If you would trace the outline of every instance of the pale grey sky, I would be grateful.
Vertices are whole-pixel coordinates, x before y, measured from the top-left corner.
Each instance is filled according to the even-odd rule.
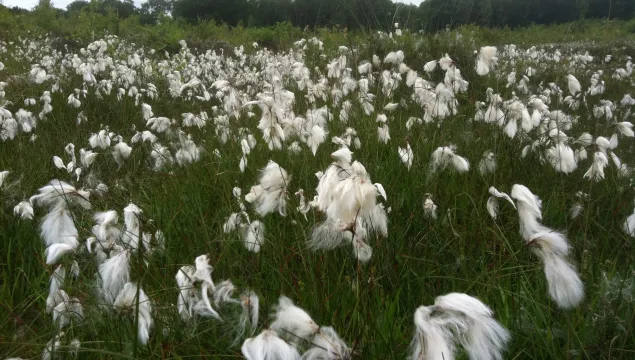
[[[27,9],[32,9],[38,2],[38,0],[0,0],[3,4],[8,7],[12,7],[16,6]],[[52,5],[58,8],[65,9],[67,5],[75,0],[52,0]],[[394,2],[398,2],[418,5],[424,0],[393,0]],[[141,3],[145,2],[145,0],[134,0],[135,6],[139,7]]]
[[[4,6],[11,7],[17,6],[23,8],[28,9],[32,9],[38,2],[38,0],[0,0]],[[51,0],[53,6],[62,9],[66,9],[66,6],[76,0]],[[134,0],[135,6],[139,7],[141,3],[145,2],[145,0]]]

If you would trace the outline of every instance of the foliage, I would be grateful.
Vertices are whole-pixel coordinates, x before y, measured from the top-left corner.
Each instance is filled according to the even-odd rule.
[[[10,55],[33,40],[35,52],[49,44],[67,56],[104,37],[116,39],[105,52],[119,64],[127,63],[131,52],[117,52],[119,46],[141,52],[154,65],[169,58],[188,59],[179,41],[184,39],[193,52],[204,55],[208,50],[234,57],[234,47],[243,45],[246,53],[256,52],[251,43],[288,54],[297,40],[316,36],[324,41],[324,53],[308,48],[304,61],[313,74],[327,72],[326,63],[344,46],[357,50],[349,59],[350,68],[375,54],[383,59],[390,51],[404,50],[408,66],[420,72],[425,63],[449,53],[470,83],[467,93],[459,94],[460,112],[442,121],[406,130],[406,119],[423,115],[420,106],[401,107],[391,115],[391,142],[386,146],[377,140],[375,119],[357,112],[346,125],[334,121],[331,136],[353,125],[364,142],[354,155],[387,190],[391,209],[389,238],[373,242],[374,256],[366,266],[352,259],[349,248],[317,253],[306,248],[305,241],[321,214],[311,212],[307,220],[293,210],[286,219],[274,214],[263,219],[269,238],[260,255],[247,253],[238,239],[223,232],[222,225],[235,206],[232,190],[236,185],[246,192],[269,160],[274,160],[293,175],[293,186],[310,191],[316,186],[315,172],[330,163],[335,144],[325,143],[314,157],[306,151],[298,157],[283,151],[269,152],[261,140],[244,174],[238,171],[241,148],[234,141],[223,145],[210,127],[190,131],[203,148],[200,162],[172,171],[150,171],[147,144],[138,146],[125,164],[119,166],[106,151],[92,168],[111,189],[107,196],[90,195],[94,210],[119,209],[134,200],[166,235],[166,250],[149,259],[146,272],[141,260],[131,270],[156,305],[156,324],[147,346],[136,346],[134,322],[103,310],[93,297],[94,261],[81,260],[82,277],[67,282],[73,293],[91,309],[83,323],[72,326],[65,336],[82,340],[79,359],[146,358],[240,358],[240,347],[233,343],[230,325],[209,319],[184,324],[172,306],[176,299],[174,275],[182,265],[192,263],[196,255],[209,253],[216,279],[231,278],[239,286],[257,289],[262,299],[262,321],[280,294],[289,295],[321,323],[333,324],[355,349],[356,359],[405,359],[412,334],[412,312],[418,305],[431,303],[435,296],[452,291],[470,292],[491,306],[499,320],[512,331],[513,341],[504,358],[569,359],[631,359],[635,342],[635,308],[632,240],[621,230],[622,222],[634,210],[632,179],[620,177],[611,166],[604,181],[596,184],[582,179],[583,168],[570,175],[555,172],[534,155],[519,159],[522,144],[485,123],[473,121],[476,101],[483,100],[488,86],[509,99],[514,91],[504,85],[508,71],[525,72],[528,60],[520,60],[496,74],[477,76],[473,51],[485,45],[517,44],[523,52],[535,45],[549,53],[561,48],[567,56],[588,51],[596,58],[589,68],[605,70],[607,92],[601,97],[616,100],[632,89],[631,83],[609,77],[634,52],[635,22],[587,20],[555,25],[531,24],[523,28],[482,28],[479,21],[431,35],[406,31],[399,37],[374,32],[342,31],[325,19],[316,29],[302,30],[302,23],[278,22],[272,25],[255,17],[243,19],[243,25],[271,25],[259,27],[232,25],[214,18],[192,21],[159,14],[151,21],[136,13],[124,18],[111,8],[97,12],[95,5],[76,5],[64,14],[45,6],[26,14],[0,7],[0,39],[11,43],[0,57],[6,67],[1,73],[12,112],[24,107],[25,98],[39,98],[53,83],[33,84],[26,75],[33,64],[15,62]],[[131,96],[96,98],[92,90],[81,106],[88,121],[77,125],[78,110],[66,106],[67,96],[86,86],[81,74],[69,73],[59,80],[64,92],[52,94],[54,111],[38,125],[35,143],[25,134],[1,145],[0,170],[10,169],[13,177],[0,191],[0,357],[38,358],[57,330],[43,311],[51,268],[45,265],[36,223],[16,219],[12,208],[54,177],[69,178],[73,175],[52,166],[51,154],[62,155],[67,142],[85,148],[88,136],[103,126],[129,140],[136,130],[146,129],[139,107]],[[505,207],[496,222],[486,213],[487,187],[493,185],[506,190],[514,183],[524,183],[543,199],[544,222],[566,232],[573,246],[572,254],[585,284],[587,297],[579,309],[562,312],[547,298],[545,281],[538,261],[520,241],[515,211]],[[486,175],[429,174],[429,156],[436,147],[454,143],[475,167],[484,151],[491,150],[498,154],[498,172]],[[156,83],[161,96],[148,101],[156,114],[179,120],[184,112],[208,111],[220,104],[216,98],[206,104],[169,96],[163,75],[147,76],[139,69],[139,78]],[[531,79],[533,86],[553,82],[566,89],[566,75],[574,69],[568,61],[547,66]],[[590,107],[571,111],[580,128],[606,135],[613,131],[612,124],[592,118]],[[402,164],[395,150],[409,140],[416,158],[410,171]],[[433,194],[440,216],[437,222],[422,216],[425,193]],[[576,200],[573,189],[588,193],[583,215],[570,219],[569,210]],[[89,213],[78,213],[75,221],[83,237],[90,236],[93,220]],[[635,158],[632,139],[622,139],[623,160],[631,166]],[[232,125],[258,133],[257,121],[244,115]],[[311,106],[294,84],[287,84],[296,94],[298,115]],[[576,69],[576,74],[586,87],[589,69]],[[408,101],[410,93],[400,88],[394,98]],[[439,19],[434,28],[460,24]],[[444,80],[439,70],[428,77],[433,82]],[[615,58],[607,65],[602,60],[609,52]],[[299,205],[291,193],[290,208]],[[378,106],[388,99],[378,95]],[[589,107],[599,99],[589,97]]]
[[[484,27],[515,28],[534,24],[543,25],[561,24],[581,19],[614,19],[627,20],[635,17],[635,2],[628,0],[456,0],[427,0],[417,6],[383,0],[226,0],[151,0],[144,2],[140,8],[135,8],[132,0],[76,0],[68,5],[64,15],[68,16],[82,12],[94,12],[104,15],[112,10],[122,20],[137,14],[143,24],[154,24],[165,20],[166,15],[184,19],[193,24],[212,20],[216,23],[232,26],[261,27],[273,26],[281,22],[288,22],[299,28],[332,28],[354,30],[391,30],[394,23],[399,23],[402,29],[431,32],[472,24]],[[47,24],[49,18],[41,17],[42,25]]]

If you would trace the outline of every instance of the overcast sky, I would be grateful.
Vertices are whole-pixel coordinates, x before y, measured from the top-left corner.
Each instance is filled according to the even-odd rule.
[[[29,9],[33,8],[38,2],[38,0],[0,0],[4,6],[10,7],[17,6],[22,8]],[[66,9],[67,5],[71,3],[76,0],[51,0],[53,6],[62,9]],[[135,5],[138,7],[142,3],[146,0],[134,0]]]
[[[5,6],[10,7],[17,6],[22,8],[29,9],[33,8],[38,2],[38,0],[0,0]],[[75,0],[52,0],[52,5],[58,8],[65,9],[67,5]],[[392,0],[396,2],[415,4],[416,5],[420,4],[423,0]],[[135,6],[139,7],[141,3],[145,2],[145,0],[134,0]]]

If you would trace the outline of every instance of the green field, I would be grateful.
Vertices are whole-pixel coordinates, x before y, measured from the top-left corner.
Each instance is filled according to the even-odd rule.
[[[305,35],[296,29],[233,29],[210,27],[178,46],[187,29],[175,27],[168,40],[133,25],[121,27],[122,36],[77,34],[73,39],[24,33],[0,42],[0,171],[9,171],[0,184],[0,358],[176,358],[242,359],[241,344],[274,324],[273,309],[284,294],[322,326],[332,326],[356,359],[407,359],[411,352],[415,309],[451,292],[467,293],[488,305],[512,337],[503,353],[503,359],[631,359],[635,357],[635,271],[633,245],[634,207],[632,108],[625,94],[635,95],[635,80],[629,55],[635,55],[635,44],[626,22],[570,24],[510,31],[466,27],[436,34],[348,34],[323,31]],[[584,300],[565,310],[550,296],[543,263],[520,231],[519,213],[502,198],[496,220],[487,212],[490,186],[513,196],[512,185],[522,184],[542,200],[542,225],[564,233],[571,248],[566,258],[584,283]],[[352,224],[343,220],[328,235],[337,248],[315,251],[316,225],[342,218],[343,211],[330,212],[315,206],[301,211],[300,188],[309,203],[318,194],[318,171],[326,172],[344,141],[368,173],[354,177],[366,185],[351,203],[381,203],[387,211],[387,236],[371,221],[361,224],[366,210],[354,208]],[[201,310],[187,319],[179,312],[177,272],[206,253],[217,289],[208,293],[222,321]],[[43,235],[40,230],[50,209],[33,201],[34,219],[20,218],[13,209],[56,178],[75,188],[54,199],[58,215],[72,221]],[[112,304],[123,286],[104,296],[99,266],[120,251],[129,255],[129,280],[145,293],[147,301],[135,289],[126,309]],[[248,195],[271,160],[287,171],[275,189],[275,210],[258,212],[257,205],[268,192]],[[50,281],[64,268],[66,275],[58,287],[81,304],[83,314],[47,312]],[[239,296],[248,290],[259,298],[258,327],[239,330],[244,317]],[[86,239],[101,237],[95,213],[115,210],[119,220],[102,226],[114,250]],[[47,265],[45,239],[76,243],[66,254]],[[434,171],[433,152],[454,145],[455,155],[442,154],[450,163]],[[229,299],[213,301],[222,280],[230,279],[235,288]],[[356,256],[350,244],[351,233],[360,237],[373,252]],[[152,321],[147,341],[138,333],[147,318],[135,315],[146,310]],[[480,171],[487,152],[494,153],[495,171]],[[481,76],[476,71],[478,51],[491,70]],[[285,135],[279,141],[263,138],[278,125]],[[492,62],[481,46],[497,45],[497,62]],[[239,212],[236,231],[225,231],[231,214]],[[410,168],[402,160],[398,148],[412,149]],[[91,164],[81,158],[80,148],[98,153]],[[387,198],[367,189],[372,182],[382,184]],[[454,168],[458,155],[470,163],[466,172]],[[307,338],[295,341],[300,354],[312,346]],[[251,43],[283,33],[294,33],[257,46]],[[468,352],[458,345],[456,358],[468,358]],[[377,135],[382,127],[389,127],[389,140]],[[572,150],[576,157],[563,160],[562,149]],[[580,91],[567,79],[569,73],[579,80]],[[440,61],[433,70],[423,68],[432,60]],[[345,101],[351,102],[347,117],[342,114]],[[203,42],[211,29],[218,36]],[[246,243],[256,233],[258,245]],[[143,104],[148,104],[153,114],[144,113]],[[152,240],[138,242],[143,232]],[[193,292],[205,291],[198,281]],[[436,217],[429,213],[433,201]]]

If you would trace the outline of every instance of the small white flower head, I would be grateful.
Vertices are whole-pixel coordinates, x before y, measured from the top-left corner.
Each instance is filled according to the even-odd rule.
[[[451,332],[446,330],[443,326],[443,323],[432,318],[432,311],[431,307],[421,306],[415,312],[414,317],[415,331],[411,345],[410,359],[449,360],[454,360],[455,347]]]
[[[476,70],[478,74],[482,76],[487,75],[490,71],[492,67],[496,65],[498,61],[497,52],[497,48],[492,46],[485,46],[480,49],[477,59]]]
[[[456,312],[463,315],[459,318],[446,320],[449,326],[457,326],[459,332],[464,332],[457,339],[468,353],[471,359],[479,359],[502,360],[502,354],[511,338],[509,331],[505,328],[493,318],[493,313],[490,308],[479,300],[466,294],[458,293],[452,293],[435,298],[435,308],[439,311],[444,312],[451,317],[457,316]]]
[[[76,124],[79,125],[88,121],[87,117],[84,113],[83,111],[77,115]]]
[[[635,105],[635,99],[629,94],[625,94],[622,99],[620,103],[624,106],[630,106]]]
[[[142,211],[139,207],[132,203],[125,207],[123,211],[124,215],[125,230],[122,235],[121,241],[128,246],[133,249],[139,249],[140,218]]]
[[[215,286],[213,282],[211,277],[211,273],[213,269],[211,265],[209,265],[209,260],[207,255],[199,255],[195,260],[195,271],[192,276],[192,282],[200,282],[208,285],[211,289],[215,289]]]
[[[545,155],[546,158],[555,170],[562,173],[569,174],[577,169],[577,164],[575,154],[572,148],[562,142],[559,142],[552,147],[547,149]]]
[[[335,220],[327,220],[316,225],[313,229],[308,244],[309,248],[313,250],[331,250],[343,245],[352,241],[352,233],[349,231],[342,231],[340,223],[336,222]]]
[[[500,360],[510,338],[509,332],[493,318],[493,313],[487,306],[477,299],[468,295],[459,293],[453,293],[437,297],[433,306],[422,306],[417,309],[414,316],[415,333],[411,346],[411,359],[426,359],[441,360],[454,359],[456,355],[456,345],[460,344],[467,352],[470,359],[489,360]]]
[[[351,358],[351,351],[346,344],[332,327],[320,327],[319,331],[313,338],[311,342],[313,346],[302,355],[302,358],[306,360],[343,360]]]
[[[232,213],[227,219],[223,225],[223,232],[227,234],[232,232],[236,230],[243,222],[243,214],[241,213]]]
[[[195,266],[187,265],[180,268],[175,277],[179,292],[177,299],[177,309],[183,320],[188,320],[192,318],[194,310],[196,309],[196,304],[200,301],[200,297],[194,285],[194,275],[196,271]]]
[[[383,61],[383,63],[388,64],[398,64],[402,61],[399,61],[399,57],[397,53],[398,52],[389,52],[386,56]],[[400,59],[403,60],[403,58]]]
[[[78,353],[80,348],[81,348],[81,344],[80,340],[76,339],[72,339],[69,345],[69,347],[70,351],[73,356],[77,356]]]
[[[379,195],[386,201],[388,200],[386,192],[382,184],[378,183],[374,183],[376,184],[372,184],[376,187],[378,195]]]
[[[49,212],[44,218],[40,225],[40,235],[47,247],[54,244],[66,244],[76,249],[78,245],[78,232],[69,208],[69,204],[77,204],[87,209],[91,208],[88,199],[89,193],[82,190],[77,190],[72,186],[64,182],[57,180],[53,180],[46,186],[39,189],[39,194],[32,196],[29,201],[33,204],[46,206],[49,208]]]
[[[110,147],[111,141],[107,130],[103,129],[98,133],[93,133],[89,139],[89,144],[93,149],[98,148],[102,149],[106,149]]]
[[[66,170],[66,166],[63,161],[59,156],[54,156],[53,158],[53,162],[56,168],[64,170]]]
[[[358,67],[358,71],[360,75],[364,75],[370,73],[372,70],[372,65],[369,61],[365,60],[366,61],[362,61]]]
[[[109,258],[99,265],[99,269],[98,269],[101,282],[101,295],[108,304],[113,304],[117,296],[124,286],[130,279],[130,271],[129,266],[130,252],[118,246],[116,246],[111,250]]]
[[[146,344],[149,339],[149,334],[153,324],[152,313],[152,307],[149,299],[143,290],[138,288],[136,284],[128,282],[125,285],[118,295],[114,302],[113,306],[119,313],[126,314],[134,313],[136,308],[138,307],[138,314],[135,315],[138,319],[138,339],[141,344]]]
[[[437,219],[437,206],[433,201],[430,194],[426,194],[426,198],[425,198],[423,206],[424,210],[424,217],[430,219]]]
[[[495,154],[492,151],[488,150],[483,155],[479,163],[479,171],[481,175],[484,175],[495,172],[497,167],[496,158]]]
[[[67,99],[67,103],[70,107],[74,108],[78,108],[81,107],[81,101],[74,95],[76,94],[71,94]]]
[[[635,237],[635,209],[632,214],[627,217],[623,225],[623,229],[625,233],[631,237]]]
[[[509,195],[503,192],[499,192],[497,189],[492,186],[489,189],[490,196],[487,202],[487,209],[490,215],[494,219],[496,219],[498,214],[498,198],[502,198],[506,200],[516,209],[516,206],[513,201],[509,196]]]
[[[446,71],[452,67],[454,67],[455,62],[454,61],[454,60],[450,58],[448,54],[446,53],[440,60],[439,58],[438,64],[444,72],[445,71]]]
[[[436,69],[437,65],[437,60],[433,60],[428,62],[424,65],[424,71],[427,73],[431,73]]]
[[[247,290],[240,295],[239,302],[242,307],[242,311],[238,327],[239,327],[239,334],[243,335],[248,326],[251,330],[251,336],[255,331],[258,325],[259,311],[259,299],[257,295],[252,290]]]
[[[469,164],[468,160],[456,154],[455,153],[455,146],[451,145],[444,147],[438,147],[432,154],[431,158],[430,169],[432,173],[451,167],[460,173],[466,173],[469,169]]]
[[[231,297],[236,289],[233,283],[229,280],[224,280],[218,284],[215,288],[214,293],[214,302],[215,306],[219,306],[222,303],[238,303],[238,300]]]
[[[58,354],[60,352],[62,345],[61,339],[64,335],[64,331],[60,331],[56,336],[47,343],[42,353],[42,360],[49,360],[53,359],[54,354]]]
[[[584,208],[582,204],[578,202],[571,207],[570,211],[570,215],[571,219],[575,219],[579,217],[579,216],[584,210]]]
[[[247,360],[300,360],[300,355],[295,347],[289,344],[280,338],[275,330],[271,329],[265,329],[257,336],[253,338],[249,338],[245,340],[241,348],[241,352]]]
[[[116,163],[121,166],[122,165],[124,160],[128,159],[131,155],[132,149],[129,145],[124,142],[118,142],[112,149],[112,154],[114,158]]]
[[[590,146],[594,143],[593,140],[593,136],[587,132],[583,132],[577,139],[575,142],[576,143],[585,148]]]
[[[389,103],[385,105],[384,110],[384,111],[391,112],[395,110],[396,110],[399,105],[398,103]]]
[[[321,144],[325,142],[327,133],[322,127],[316,124],[310,130],[309,134],[306,139],[306,144],[310,147],[313,154],[315,156],[318,148]]]
[[[597,137],[595,143],[598,147],[600,151],[605,152],[610,149],[611,149],[611,145],[609,140],[602,136],[598,136],[600,137]]]
[[[30,198],[29,202],[35,205],[40,205],[52,208],[60,207],[67,208],[68,204],[79,205],[85,209],[90,209],[89,197],[90,193],[81,189],[79,190],[67,183],[59,180],[51,180],[48,185],[38,189],[38,193]]]
[[[331,158],[335,160],[336,162],[340,162],[348,164],[352,161],[352,156],[353,152],[347,147],[341,147],[341,148],[331,154]]]
[[[57,264],[62,257],[67,254],[74,253],[76,248],[75,246],[63,243],[56,244],[52,244],[45,249],[46,263],[48,265]]]
[[[246,249],[250,251],[255,253],[259,253],[262,245],[265,243],[265,227],[261,222],[256,220],[251,223],[243,232],[243,242]]]
[[[146,123],[146,127],[148,127],[153,131],[160,133],[166,132],[170,127],[172,124],[172,120],[166,117],[155,117],[148,119]]]
[[[545,228],[541,225],[539,221],[542,220],[542,201],[527,188],[524,185],[516,184],[512,186],[511,197],[516,200],[516,206],[518,211],[520,223],[520,232],[524,240],[527,241],[535,234],[544,230]]]
[[[604,151],[598,151],[594,153],[593,162],[591,166],[584,175],[584,177],[596,182],[603,180],[605,175],[604,170],[608,164],[608,159]]]
[[[3,185],[5,180],[10,172],[6,170],[4,171],[0,171],[0,187],[1,189]]]
[[[157,172],[164,170],[168,166],[174,163],[174,159],[169,149],[161,144],[157,142],[152,145],[153,148],[151,153],[151,157],[154,161],[153,170]]]
[[[22,201],[14,207],[13,212],[14,210],[14,214],[24,220],[32,220],[34,215],[34,210],[30,202],[26,201]]]
[[[409,143],[406,143],[406,147],[404,148],[398,147],[398,153],[400,158],[403,164],[404,163],[407,167],[409,171],[412,165],[414,155]]]
[[[623,135],[627,137],[635,137],[635,132],[631,129],[633,128],[633,124],[627,121],[622,121],[624,122],[620,122],[616,123],[616,129]]]
[[[407,130],[411,130],[411,128],[415,125],[421,125],[423,122],[421,118],[413,117],[409,117],[409,118],[406,123],[406,126]]]
[[[98,154],[90,150],[86,150],[82,148],[82,149],[79,150],[80,156],[80,161],[83,167],[88,168],[90,167],[95,160]]]
[[[577,93],[581,92],[581,87],[580,83],[575,76],[574,76],[570,74],[568,75],[567,76],[569,93],[572,95],[576,95]]]
[[[95,237],[102,245],[107,244],[114,244],[114,242],[120,238],[121,234],[121,230],[116,226],[118,222],[118,215],[116,211],[110,210],[111,211],[100,212],[96,213],[93,218],[97,224],[92,228],[92,232]]]
[[[277,211],[281,216],[286,216],[287,192],[287,188],[291,179],[286,170],[273,161],[269,161],[266,167],[262,169],[259,179],[259,183],[251,188],[249,193],[245,197],[245,201],[253,204],[257,213],[261,216]]]
[[[391,137],[390,138],[389,128],[388,126],[385,122],[382,126],[377,128],[378,137],[379,141],[385,144],[387,144]]]
[[[543,261],[545,274],[548,284],[549,294],[559,307],[567,309],[577,306],[584,299],[584,287],[578,275],[572,265],[566,260],[569,250],[567,239],[563,234],[541,224],[542,216],[541,209],[542,201],[523,185],[515,184],[512,189],[511,197],[515,199],[520,219],[520,232],[526,242]]]
[[[59,290],[61,300],[58,304],[53,310],[53,322],[58,324],[59,329],[62,329],[69,325],[73,319],[77,321],[82,321],[84,317],[83,308],[79,300],[75,297],[71,298],[63,290]]]
[[[366,231],[362,227],[358,227],[355,235],[352,240],[353,250],[354,255],[360,262],[365,263],[369,261],[372,256],[372,248],[364,241],[366,237]]]
[[[63,300],[63,294],[60,292],[64,283],[66,276],[66,268],[63,266],[57,266],[54,271],[49,280],[49,293],[46,300],[46,313],[52,313],[53,309]]]
[[[151,106],[145,103],[143,103],[141,107],[142,109],[142,114],[143,120],[147,122],[148,120],[154,116]]]
[[[296,210],[302,214],[307,220],[306,214],[311,210],[312,206],[312,202],[307,202],[304,194],[304,190],[303,189],[299,189],[295,194],[299,199],[299,204],[296,208]]]
[[[271,324],[270,327],[278,333],[293,342],[297,342],[301,339],[307,340],[312,338],[319,330],[319,325],[314,322],[307,312],[293,304],[292,300],[285,296],[281,296],[278,303],[275,308],[275,312],[272,316],[274,320]]]
[[[557,303],[558,307],[565,309],[573,308],[579,305],[584,298],[584,286],[574,267],[566,259],[569,249],[566,238],[563,234],[547,229],[548,231],[541,232],[534,235],[529,241],[530,245],[534,246],[535,252],[543,261],[545,274],[548,284],[548,291],[551,298]]]

